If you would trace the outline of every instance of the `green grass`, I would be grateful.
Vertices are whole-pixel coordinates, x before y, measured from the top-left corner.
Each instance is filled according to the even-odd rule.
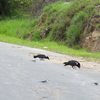
[[[42,42],[34,41],[36,42],[32,41],[29,41],[21,39],[19,39],[15,37],[8,36],[6,35],[0,34],[0,41],[1,41],[14,44],[22,45],[30,47],[35,48],[45,49],[46,50],[55,52],[67,55],[78,57],[83,57],[85,59],[95,61],[100,62],[100,53],[91,53],[83,49],[77,50],[67,47],[63,45],[59,45],[55,42],[46,42],[40,41]],[[44,48],[44,47],[48,47],[49,48]]]
[[[32,25],[32,22],[34,22],[28,19],[23,19],[19,18],[21,19],[8,19],[0,21],[0,34],[4,34],[8,36],[12,36],[22,38],[24,38],[27,33],[31,32],[32,27],[31,29],[30,25]]]

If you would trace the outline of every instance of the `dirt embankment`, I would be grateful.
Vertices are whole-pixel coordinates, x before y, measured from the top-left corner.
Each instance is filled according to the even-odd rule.
[[[80,41],[80,45],[84,48],[87,48],[89,51],[94,52],[100,52],[100,12],[99,8],[100,10],[100,5],[97,6],[93,8],[94,10],[95,15],[92,15],[90,19],[84,24],[86,24],[84,29],[84,33],[81,37]]]

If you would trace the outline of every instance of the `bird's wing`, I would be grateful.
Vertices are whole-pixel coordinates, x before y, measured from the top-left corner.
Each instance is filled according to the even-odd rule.
[[[80,64],[76,61],[76,63],[75,61],[76,65]]]
[[[41,57],[47,57],[43,54],[40,54]]]

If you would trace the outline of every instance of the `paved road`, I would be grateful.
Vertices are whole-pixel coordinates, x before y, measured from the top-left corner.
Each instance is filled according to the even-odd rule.
[[[73,69],[70,67],[65,67],[61,64],[47,60],[43,61],[41,61],[38,59],[37,58],[35,63],[33,60],[34,60],[32,56],[34,54],[37,52],[40,53],[47,52],[54,55],[54,54],[57,55],[57,53],[54,53],[42,50],[30,48],[22,46],[16,45],[0,42],[0,100],[100,100],[100,72],[97,72],[89,70],[86,71],[85,69]],[[48,81],[44,83],[40,81],[46,81],[44,80],[48,80]],[[95,85],[94,82],[97,83],[99,84],[97,85]]]

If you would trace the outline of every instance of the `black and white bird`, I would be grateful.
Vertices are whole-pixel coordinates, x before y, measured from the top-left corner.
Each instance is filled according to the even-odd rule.
[[[35,56],[32,57],[36,58],[40,58],[41,60],[46,59],[50,60],[49,59],[49,57],[43,54],[39,54]]]
[[[62,63],[65,65],[63,66],[70,65],[71,65],[73,69],[76,65],[79,69],[81,67],[79,62],[75,60],[71,60],[67,62]]]

